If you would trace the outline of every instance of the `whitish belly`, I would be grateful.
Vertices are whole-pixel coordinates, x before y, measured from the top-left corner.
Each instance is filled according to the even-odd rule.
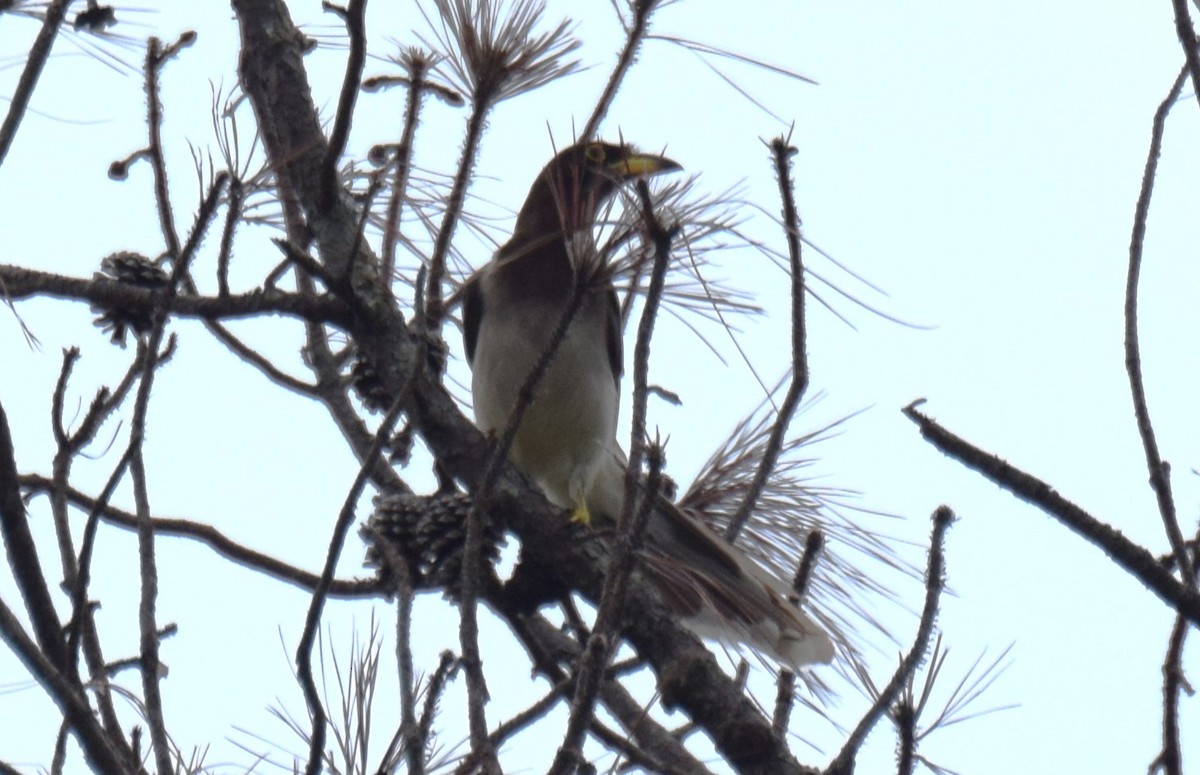
[[[604,315],[588,315],[572,326],[535,390],[533,401],[526,409],[509,455],[514,463],[541,486],[550,500],[563,508],[577,507],[589,494],[596,476],[615,437],[619,398],[608,361],[604,330],[586,330],[583,325],[592,320],[604,325]],[[557,321],[526,319],[513,327],[519,332],[539,331],[545,334],[534,338],[500,330],[505,321],[489,320],[486,313],[479,333],[472,382],[476,420],[481,430],[499,435],[507,426],[520,390],[543,351]]]

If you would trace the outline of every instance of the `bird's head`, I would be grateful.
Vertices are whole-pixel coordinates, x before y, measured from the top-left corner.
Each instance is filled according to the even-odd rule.
[[[528,235],[556,234],[569,237],[578,232],[592,229],[602,205],[616,190],[619,185],[631,179],[681,169],[681,165],[663,156],[638,152],[629,146],[598,142],[584,142],[572,146],[558,153],[544,168],[533,185],[517,219],[516,233]]]

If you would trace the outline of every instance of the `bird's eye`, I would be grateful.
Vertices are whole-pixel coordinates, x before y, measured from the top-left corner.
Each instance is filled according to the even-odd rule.
[[[597,164],[604,162],[606,157],[606,153],[604,147],[599,144],[592,144],[587,147],[586,152],[586,157],[589,162]]]

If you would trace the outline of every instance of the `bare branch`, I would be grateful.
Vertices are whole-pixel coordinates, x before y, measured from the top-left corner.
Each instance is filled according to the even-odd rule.
[[[441,33],[435,33],[442,42],[449,63],[472,100],[472,111],[468,119],[462,154],[453,185],[447,197],[444,215],[429,262],[428,292],[428,324],[431,332],[438,333],[445,315],[442,286],[446,272],[446,258],[462,209],[488,114],[498,102],[575,71],[579,62],[565,59],[580,43],[571,36],[571,24],[564,20],[552,32],[535,35],[534,29],[545,10],[543,0],[519,0],[507,7],[491,0],[434,0],[440,15]]]
[[[1200,53],[1197,49],[1196,33],[1187,6],[1186,0],[1171,0],[1177,36],[1184,51],[1186,62],[1186,69],[1190,77],[1196,98],[1200,101]]]
[[[0,128],[0,165],[2,165],[10,148],[54,43],[71,0],[53,0],[47,6],[41,29],[26,57],[26,64],[10,101],[9,109]]]
[[[1200,596],[1195,589],[1184,585],[1158,563],[1150,552],[1126,538],[1120,532],[1096,519],[1077,505],[1058,494],[1050,485],[1015,467],[996,456],[982,450],[950,432],[917,410],[918,401],[905,408],[903,413],[917,424],[923,437],[941,451],[1027,502],[1052,516],[1102,550],[1117,564],[1149,588],[1164,602],[1196,624],[1200,626]]]
[[[326,714],[320,700],[312,673],[311,660],[312,649],[328,590],[331,584],[345,539],[353,522],[357,502],[396,420],[405,406],[422,370],[426,340],[423,336],[418,347],[420,352],[413,370],[378,429],[371,447],[362,461],[359,471],[347,495],[333,531],[323,572],[311,601],[297,653],[297,674],[302,685],[312,721],[311,743],[306,771],[307,775],[316,775],[320,772],[324,746]],[[422,309],[421,285],[418,285],[416,308]]]
[[[953,512],[946,506],[941,506],[934,513],[926,580],[926,598],[917,632],[912,646],[885,688],[880,693],[871,707],[848,737],[842,749],[825,771],[826,775],[850,775],[854,770],[855,759],[859,749],[874,726],[887,711],[913,673],[924,659],[932,632],[941,594],[945,584],[944,540],[946,532],[955,519]]]
[[[237,543],[210,525],[185,519],[151,518],[151,526],[156,534],[193,539],[206,545],[219,555],[249,569],[271,576],[310,593],[317,588],[320,577]],[[99,499],[91,497],[73,488],[65,488],[65,495],[82,510],[98,513],[106,523],[128,530],[136,530],[138,519],[136,515],[105,504]],[[335,597],[358,597],[378,595],[381,590],[378,582],[372,579],[367,581],[334,580],[329,587],[329,595]],[[56,488],[53,480],[37,475],[20,476],[20,485],[32,493],[52,494]]]
[[[789,597],[789,602],[799,607],[804,598],[818,560],[824,547],[824,534],[818,529],[813,529],[808,533],[805,543],[805,549],[792,580],[792,593]],[[795,672],[785,668],[779,671],[776,682],[777,690],[773,718],[773,730],[781,737],[787,732],[794,695]]]
[[[1187,684],[1182,659],[1187,635],[1192,626],[1181,613],[1176,618],[1171,632],[1162,668],[1163,678],[1163,694],[1162,727],[1163,745],[1162,750],[1151,766],[1151,771],[1158,767],[1166,775],[1182,775],[1183,771],[1179,727],[1181,693],[1186,690],[1191,695],[1195,691]],[[1200,541],[1199,533],[1192,545]]]
[[[6,413],[0,404],[0,530],[10,566],[24,601],[40,647],[55,670],[62,671],[68,668],[67,651],[62,636],[62,626],[56,612],[48,583],[44,575],[19,489],[14,449]]]
[[[1151,771],[1158,769],[1166,775],[1183,775],[1179,725],[1179,706],[1181,691],[1186,682],[1184,676],[1182,661],[1183,648],[1190,625],[1183,615],[1177,615],[1169,638],[1167,651],[1162,668],[1163,678],[1162,732],[1163,740],[1163,748],[1151,767]]]
[[[341,300],[328,296],[311,296],[274,290],[258,291],[226,297],[169,296],[160,291],[140,287],[112,280],[76,278],[10,265],[0,265],[0,293],[4,293],[9,301],[45,296],[92,303],[98,306],[150,312],[158,309],[167,314],[185,317],[223,319],[251,317],[268,314],[284,314],[318,323],[347,326],[352,316],[350,308]]]
[[[611,556],[595,625],[576,674],[576,682],[567,729],[550,771],[557,774],[573,772],[581,762],[583,736],[592,723],[594,704],[603,673],[614,652],[629,580],[635,566],[642,535],[659,494],[662,460],[661,453],[647,451],[647,432],[646,425],[650,344],[663,291],[674,230],[664,227],[655,214],[647,182],[642,178],[636,182],[646,229],[656,252],[645,305],[638,329],[634,357],[634,386],[630,454],[624,482],[624,501],[617,528],[617,540]],[[650,471],[644,492],[639,497],[642,460],[650,459]]]
[[[395,742],[384,757],[385,763],[398,762],[398,757],[393,745],[398,743],[406,755],[409,775],[425,775],[425,761],[424,752],[426,741],[421,735],[416,714],[416,692],[411,639],[412,617],[412,606],[414,598],[413,571],[401,553],[375,529],[368,525],[362,530],[374,539],[373,544],[380,553],[383,563],[395,585],[396,597],[396,655],[401,711],[401,720]]]
[[[791,319],[792,379],[784,399],[779,408],[775,423],[755,476],[738,511],[731,520],[725,532],[725,538],[733,544],[751,515],[760,495],[774,469],[793,415],[807,388],[809,380],[806,343],[804,268],[801,253],[800,222],[796,209],[790,172],[791,158],[797,151],[790,144],[790,137],[780,136],[770,143],[783,209],[785,234],[789,249],[792,308]]]
[[[609,672],[600,686],[600,700],[617,719],[643,752],[659,762],[655,770],[667,773],[705,773],[709,770],[685,748],[681,740],[653,720],[647,712]],[[559,667],[560,658],[577,656],[579,648],[577,643],[543,617],[522,615],[506,607],[506,600],[493,598],[492,602],[512,624],[514,632],[524,645],[537,670],[558,686],[570,686],[568,674]]]
[[[328,2],[322,4],[327,11],[335,11],[345,24],[349,39],[349,51],[333,127],[330,133],[322,168],[322,185],[326,199],[331,201],[337,194],[337,190],[340,185],[339,162],[347,143],[353,118],[354,110],[366,59],[366,41],[365,20],[366,0],[349,0],[347,7],[343,9]]]
[[[53,482],[49,495],[63,576],[63,585],[71,597],[72,613],[67,629],[68,671],[73,680],[78,680],[77,653],[81,644],[94,689],[97,706],[105,727],[114,741],[124,745],[124,737],[109,688],[107,668],[93,614],[95,609],[87,599],[91,560],[99,516],[90,512],[84,528],[79,556],[75,552],[68,515],[67,487],[73,460],[94,438],[102,424],[118,408],[144,370],[147,346],[140,340],[137,354],[117,388],[110,394],[106,387],[100,390],[74,434],[67,433],[63,417],[63,405],[68,380],[78,353],[73,350],[66,351],[53,401],[52,420],[58,445],[52,462]],[[101,502],[107,502],[125,472],[129,458],[128,448],[115,467],[101,495]]]
[[[64,725],[69,725],[78,736],[86,758],[97,771],[118,774],[136,772],[133,756],[114,742],[97,723],[81,687],[72,685],[62,673],[24,632],[17,618],[4,602],[0,599],[0,636],[12,649],[59,707],[64,717]]]
[[[396,245],[398,241],[402,209],[408,190],[414,150],[415,131],[418,124],[422,100],[426,87],[426,76],[433,62],[432,57],[416,49],[412,49],[399,61],[408,68],[408,87],[401,139],[396,148],[393,162],[396,166],[386,213],[382,239],[381,274],[389,289],[392,285],[396,263]]]
[[[169,56],[168,52],[164,51],[159,40],[152,37],[149,42],[144,69],[147,98],[147,118],[150,135],[146,154],[153,168],[155,199],[158,209],[161,231],[169,254],[174,262],[182,263],[182,252],[170,202],[167,174],[161,139],[162,107],[159,98],[158,80],[161,68]]]
[[[1136,208],[1130,246],[1125,303],[1125,362],[1139,432],[1149,473],[1149,481],[1157,499],[1160,516],[1183,580],[1194,588],[1196,582],[1178,520],[1169,477],[1169,465],[1161,458],[1149,412],[1141,366],[1138,326],[1138,288],[1147,222],[1166,120],[1181,91],[1186,75],[1186,68],[1180,71],[1167,95],[1155,112],[1151,140]],[[1193,38],[1190,48],[1195,57],[1195,42]]]
[[[632,23],[627,26],[625,43],[602,93],[595,106],[592,114],[578,140],[585,141],[595,136],[619,89],[632,66],[647,35],[650,18],[658,6],[660,0],[638,0],[631,4],[633,12]]]
[[[146,714],[156,766],[160,773],[171,772],[172,764],[159,683],[162,676],[159,658],[159,640],[156,616],[158,578],[143,451],[146,419],[151,389],[158,364],[158,353],[167,317],[161,312],[156,312],[147,341],[140,383],[135,399],[129,444],[128,465],[132,478],[138,520],[137,527],[140,583],[139,617],[141,674]],[[166,166],[161,141],[162,109],[159,92],[159,77],[162,66],[174,51],[162,48],[159,39],[150,37],[144,66],[149,132],[148,157],[152,165],[156,200],[163,237],[173,262],[173,282],[165,290],[166,296],[174,296],[177,281],[184,276],[188,258],[183,255],[175,225],[169,195]]]

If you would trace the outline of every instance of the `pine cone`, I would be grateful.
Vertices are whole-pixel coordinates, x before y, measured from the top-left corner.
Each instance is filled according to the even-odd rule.
[[[148,258],[137,253],[120,251],[101,260],[101,271],[94,274],[94,280],[111,280],[153,290],[161,290],[167,288],[170,282],[169,275]],[[144,335],[150,331],[154,320],[154,311],[141,309],[134,310],[117,307],[109,307],[93,303],[90,308],[99,315],[93,323],[109,335],[113,343],[125,348],[127,331],[132,330],[135,336]]]
[[[467,493],[454,493],[446,495],[422,496],[402,494],[380,495],[375,500],[375,510],[368,522],[367,541],[387,540],[395,551],[408,562],[411,571],[418,576],[417,585],[442,587],[450,594],[456,593],[460,574],[466,522],[473,503],[472,498]],[[494,563],[498,558],[503,536],[502,530],[484,517],[482,562]],[[378,567],[385,578],[390,574],[378,548],[370,544],[367,550],[367,565]]]
[[[373,412],[386,412],[394,400],[382,382],[373,366],[357,348],[354,351],[350,372],[351,384],[366,408]]]

